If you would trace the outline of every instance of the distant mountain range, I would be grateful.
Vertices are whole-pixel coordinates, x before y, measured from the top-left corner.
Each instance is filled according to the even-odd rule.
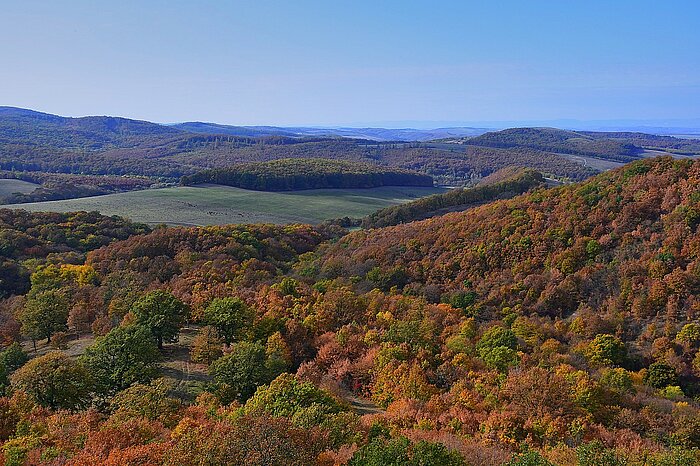
[[[677,135],[700,136],[700,118],[688,118],[686,119],[619,119],[597,120],[560,119],[546,120],[519,120],[481,121],[426,121],[414,120],[369,122],[353,124],[347,126],[356,127],[412,128],[423,130],[435,128],[469,128],[486,129],[490,131],[512,128],[543,127],[550,127],[578,131],[627,132],[641,132],[659,135]]]
[[[267,136],[306,137],[341,137],[379,141],[426,141],[454,137],[461,137],[478,136],[490,130],[485,128],[458,127],[427,129],[400,128],[396,129],[384,128],[318,127],[287,127],[265,126],[235,126],[201,122],[184,122],[168,126],[193,133],[216,134],[223,134],[237,136],[262,137]]]
[[[172,124],[168,126],[193,133],[222,134],[237,136],[261,137],[268,136],[307,137],[341,137],[381,141],[429,141],[439,139],[473,137],[497,130],[513,128],[548,127],[575,131],[616,132],[633,132],[657,135],[668,135],[694,137],[700,138],[700,120],[686,120],[670,121],[667,127],[656,121],[613,120],[607,121],[545,120],[524,123],[515,121],[511,122],[478,122],[473,126],[449,126],[429,128],[420,128],[427,123],[415,122],[405,122],[407,126],[395,128],[387,127],[290,127],[268,126],[240,126],[201,122],[189,122]],[[415,127],[408,127],[409,123],[415,123]]]
[[[607,132],[573,131],[554,128],[514,128],[498,131],[475,127],[449,127],[434,129],[338,128],[251,126],[232,126],[209,123],[184,123],[169,125],[117,117],[97,116],[70,118],[13,107],[0,107],[0,171],[54,173],[80,175],[122,175],[155,177],[171,181],[203,170],[228,168],[237,164],[293,158],[318,158],[371,163],[397,169],[411,170],[432,176],[438,183],[452,185],[469,184],[499,169],[512,165],[533,168],[551,177],[578,181],[600,170],[640,158],[666,154],[683,157],[700,155],[700,141],[632,132]]]
[[[672,120],[606,120],[588,121],[572,120],[504,121],[491,121],[473,122],[469,125],[461,125],[457,122],[423,122],[417,121],[385,122],[387,127],[371,126],[360,127],[314,126],[297,126],[293,127],[258,125],[237,126],[206,122],[188,122],[165,124],[108,116],[64,117],[22,108],[0,106],[0,119],[34,124],[44,128],[53,127],[75,131],[77,138],[84,137],[105,144],[114,143],[116,139],[123,139],[131,136],[193,134],[215,134],[242,137],[258,137],[279,136],[295,138],[348,138],[375,141],[415,141],[422,142],[440,139],[475,137],[485,133],[508,128],[549,127],[575,131],[638,132],[659,135],[675,135],[700,138],[700,119]]]

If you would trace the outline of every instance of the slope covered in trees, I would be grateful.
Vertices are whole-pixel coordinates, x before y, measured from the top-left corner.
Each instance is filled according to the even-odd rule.
[[[188,185],[211,183],[263,191],[287,191],[330,188],[367,188],[385,186],[433,186],[433,180],[430,176],[406,170],[388,169],[375,164],[314,158],[304,159],[282,159],[274,161],[244,164],[228,168],[203,171],[190,176],[184,176],[181,180],[181,184]]]
[[[586,133],[549,128],[513,128],[495,132],[491,132],[466,140],[467,144],[482,146],[506,148],[521,147],[526,147],[550,152],[592,156],[624,162],[628,162],[638,158],[642,151],[640,148],[624,140],[615,139],[603,137],[595,138]]]
[[[7,231],[36,238],[63,253],[50,256],[28,244],[9,257],[31,271],[30,287],[0,302],[0,326],[5,344],[0,352],[0,385],[8,396],[0,397],[0,456],[8,464],[347,464],[552,465],[692,465],[700,461],[700,319],[699,290],[700,162],[662,158],[636,162],[582,183],[531,192],[459,212],[407,224],[348,233],[328,227],[258,225],[197,228],[160,228],[145,234],[111,218],[3,214]],[[182,376],[158,361],[177,352],[173,344],[185,323],[198,329]],[[82,354],[60,349],[67,332],[98,336]],[[50,340],[57,351],[26,355],[12,340]],[[68,241],[68,235],[105,239],[94,243]],[[371,412],[352,409],[359,399]]]
[[[45,213],[31,214],[24,211],[0,209],[0,299],[15,294],[23,294],[30,288],[29,276],[37,260],[54,260],[71,262],[80,261],[83,254],[117,240],[121,240],[150,230],[144,225],[133,224],[120,218],[105,217],[96,213],[77,213],[71,214]]]
[[[383,227],[420,220],[453,211],[462,211],[479,204],[501,198],[511,197],[529,190],[542,184],[544,180],[540,173],[527,169],[504,169],[491,175],[476,187],[470,188],[457,188],[442,194],[433,195],[403,204],[382,209],[362,219],[362,228],[376,228]]]
[[[0,107],[0,131],[2,144],[37,146],[47,146],[65,149],[91,150],[113,147],[131,147],[139,144],[146,138],[156,138],[183,134],[183,132],[174,128],[149,122],[116,117],[98,116],[75,118],[64,117],[12,107]]]
[[[523,147],[558,153],[589,156],[622,162],[627,162],[640,158],[645,150],[653,150],[682,155],[700,155],[700,141],[696,139],[687,139],[670,136],[664,136],[634,132],[612,132],[570,131],[553,128],[513,128],[500,131],[486,133],[473,138],[460,138],[456,142],[481,146],[506,148]]]
[[[479,289],[479,295],[485,298],[489,295],[479,284],[496,289],[499,298],[526,304],[536,310],[541,308],[542,283],[535,290],[513,287],[505,297],[500,286],[511,280],[517,283],[534,273],[555,285],[565,282],[578,287],[593,279],[610,284],[613,288],[591,288],[591,299],[584,304],[600,306],[609,297],[605,294],[620,291],[623,285],[619,268],[631,267],[633,273],[642,267],[650,273],[643,283],[633,285],[654,288],[654,280],[692,274],[695,259],[693,249],[699,216],[696,188],[700,162],[659,158],[637,162],[598,176],[586,182],[532,193],[469,210],[414,224],[348,235],[333,248],[344,253],[346,267],[360,266],[405,267],[408,281],[415,286],[437,285],[443,290],[459,289],[466,282]],[[335,260],[332,249],[324,257],[329,265]],[[577,309],[568,306],[561,309],[563,316]],[[645,300],[642,296],[632,293],[627,299]],[[686,303],[678,302],[683,311],[691,311],[684,307]],[[674,287],[664,287],[669,294]],[[649,267],[660,269],[653,273]]]
[[[651,150],[660,150],[681,155],[700,155],[700,142],[697,138],[693,139],[688,139],[670,136],[665,136],[634,132],[579,132],[594,139],[606,139],[623,140],[628,143]]]
[[[458,185],[471,184],[499,170],[513,165],[535,169],[549,176],[572,181],[579,181],[593,175],[596,171],[564,156],[529,148],[513,148],[509,149],[452,144],[439,144],[428,143],[397,149],[389,149],[378,152],[377,158],[385,164],[429,173],[443,184],[451,184]]]

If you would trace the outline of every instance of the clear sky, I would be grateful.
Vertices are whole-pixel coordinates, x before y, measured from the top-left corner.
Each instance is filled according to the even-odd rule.
[[[78,0],[70,1],[0,0],[0,103],[71,116],[110,114],[165,122],[200,120],[232,124],[309,125],[377,124],[414,121],[455,122],[562,119],[700,119],[700,2],[696,0],[583,0],[383,1],[298,0],[278,1]]]

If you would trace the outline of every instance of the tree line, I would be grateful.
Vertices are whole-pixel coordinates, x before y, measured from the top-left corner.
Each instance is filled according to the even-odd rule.
[[[181,178],[181,184],[186,186],[196,184],[211,183],[261,191],[286,191],[329,188],[368,188],[384,186],[433,186],[433,180],[430,176],[406,170],[392,169],[366,163],[314,158],[307,159],[284,159],[267,162],[237,165],[229,168],[208,170]]]
[[[365,228],[378,228],[420,220],[452,211],[464,210],[475,205],[500,198],[518,195],[542,184],[544,180],[543,176],[538,172],[526,169],[521,171],[517,171],[504,180],[489,184],[484,184],[471,188],[457,188],[444,193],[425,197],[406,203],[382,209],[362,219],[361,226]]]

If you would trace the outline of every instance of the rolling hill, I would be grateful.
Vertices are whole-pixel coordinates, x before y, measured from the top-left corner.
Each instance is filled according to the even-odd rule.
[[[74,118],[63,117],[14,107],[0,107],[0,142],[4,145],[50,146],[60,149],[95,150],[122,147],[133,147],[144,143],[150,139],[183,134],[183,132],[174,128],[150,122],[115,117],[93,116]]]
[[[700,161],[666,157],[636,161],[582,182],[532,191],[458,212],[394,226],[347,233],[333,225],[239,225],[153,229],[96,213],[38,214],[0,209],[0,294],[21,294],[0,301],[0,335],[8,346],[0,354],[10,376],[0,382],[13,395],[2,397],[4,448],[22,459],[42,458],[41,463],[99,464],[110,457],[114,464],[169,464],[184,463],[246,464],[239,451],[268,456],[272,438],[282,458],[304,464],[388,464],[397,457],[420,456],[418,464],[485,465],[694,465],[700,460],[700,193]],[[174,336],[157,348],[162,327]],[[38,308],[46,318],[32,320]],[[134,373],[134,360],[145,370]],[[106,398],[111,409],[99,410]]]
[[[361,129],[362,134],[344,134],[351,137],[339,137],[341,128],[331,138],[317,128],[244,127],[251,131],[238,134],[236,128],[206,123],[188,124],[180,128],[141,121],[112,117],[70,118],[3,106],[0,110],[0,169],[11,173],[6,177],[17,177],[16,172],[26,173],[21,177],[36,179],[36,173],[83,175],[103,175],[151,178],[150,182],[119,182],[107,189],[78,186],[82,181],[75,178],[69,183],[43,187],[34,199],[55,199],[118,191],[129,186],[136,188],[164,182],[171,183],[204,170],[229,168],[234,165],[278,160],[319,158],[376,165],[378,170],[408,170],[431,176],[437,184],[452,186],[471,186],[497,170],[514,165],[536,169],[548,177],[569,181],[578,181],[621,163],[659,153],[672,153],[679,157],[698,153],[698,141],[630,133],[623,134],[579,132],[542,128],[520,128],[482,134],[474,137],[463,137],[460,132],[472,129],[444,129],[452,136],[438,141],[419,142],[376,141],[391,138],[423,139],[429,133],[399,130],[393,135],[380,128]]]
[[[594,156],[624,162],[628,162],[640,157],[643,152],[641,148],[622,140],[603,137],[595,138],[583,133],[552,128],[514,128],[495,132],[490,132],[470,139],[464,142],[471,145],[505,148],[526,147],[550,152]]]
[[[501,149],[453,144],[379,142],[365,139],[313,136],[292,136],[286,135],[254,136],[255,132],[242,135],[197,133],[152,123],[111,117],[68,118],[4,106],[0,112],[0,169],[11,171],[31,171],[99,175],[134,175],[173,180],[205,169],[222,168],[241,163],[261,162],[287,158],[323,158],[370,163],[396,169],[414,170],[431,176],[441,183],[454,184],[468,184],[501,168],[513,164],[532,167],[554,176],[571,179],[581,179],[595,172],[578,163],[555,154],[524,148]],[[228,131],[223,127],[194,125],[187,128],[198,131]]]

